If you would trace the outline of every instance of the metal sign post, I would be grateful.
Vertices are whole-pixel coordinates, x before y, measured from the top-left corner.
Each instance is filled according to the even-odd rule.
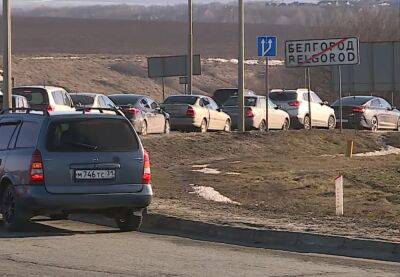
[[[188,32],[188,52],[187,56],[188,56],[187,63],[187,67],[188,75],[187,73],[188,79],[188,94],[192,94],[192,90],[193,64],[193,11],[192,0],[188,0],[188,27],[189,25]]]
[[[239,0],[239,40],[238,75],[238,106],[239,110],[238,117],[238,126],[239,132],[245,133],[244,110],[244,4],[243,0]]]
[[[11,51],[11,10],[9,0],[3,0],[3,91],[4,95],[3,100],[3,110],[12,109],[12,90],[11,86],[12,82],[11,79],[11,60],[12,56]]]
[[[310,69],[311,68],[307,67],[308,85],[308,103],[309,117],[310,123],[309,121],[310,126],[309,130],[312,130],[312,108],[311,101],[312,103],[311,94],[311,80]]]
[[[269,130],[269,57],[273,57],[277,56],[277,37],[273,36],[260,36],[257,38],[258,56],[261,57],[265,57],[266,63],[266,74],[265,78],[266,90],[266,127],[267,133]]]
[[[165,99],[165,81],[163,76],[162,79],[162,88],[163,98],[163,102]]]
[[[270,57],[266,56],[266,131],[268,132],[270,128],[269,127],[269,58]]]
[[[340,118],[340,131],[342,134],[343,130],[343,113],[342,96],[342,74],[341,67],[339,64],[338,68],[339,72],[339,100]]]

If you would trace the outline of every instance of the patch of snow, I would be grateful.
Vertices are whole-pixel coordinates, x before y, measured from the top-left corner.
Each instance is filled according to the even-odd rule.
[[[194,172],[198,172],[206,174],[217,175],[221,173],[222,172],[216,169],[204,167],[205,168],[194,170],[191,171]]]
[[[398,148],[391,146],[386,146],[386,147],[380,150],[372,152],[362,153],[355,154],[352,156],[359,157],[366,157],[383,156],[395,154],[393,155],[399,155],[400,153],[400,148]]]
[[[226,63],[238,64],[238,59],[229,59],[231,60],[220,58],[209,58],[205,61],[209,62]],[[253,59],[251,60],[246,60],[244,63],[247,65],[265,65],[265,61]],[[270,59],[268,64],[270,65],[268,66],[282,66],[284,65],[284,61],[282,60],[278,60]]]
[[[192,168],[205,168],[209,166],[209,164],[205,164],[201,165],[192,165]]]
[[[211,187],[201,186],[197,186],[193,184],[190,184],[194,191],[193,193],[197,194],[198,196],[203,198],[209,201],[213,201],[215,202],[232,204],[237,205],[241,205],[239,202],[233,201],[227,197],[221,194],[213,188]]]
[[[226,175],[241,175],[241,173],[235,172],[226,172]]]

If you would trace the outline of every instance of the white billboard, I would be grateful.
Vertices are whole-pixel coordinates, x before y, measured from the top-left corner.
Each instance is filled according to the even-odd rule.
[[[285,42],[285,63],[287,67],[304,67],[323,66],[346,65],[350,65],[359,64],[359,41],[357,37],[352,37],[348,38],[321,39],[311,40],[294,40]]]

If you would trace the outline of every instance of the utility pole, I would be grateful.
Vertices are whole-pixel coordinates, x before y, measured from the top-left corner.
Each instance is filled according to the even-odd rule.
[[[192,95],[192,88],[193,68],[193,9],[192,0],[188,0],[188,44],[187,65],[188,71],[187,69],[188,77],[188,94]]]
[[[238,69],[238,106],[239,110],[238,117],[238,128],[239,132],[245,132],[244,111],[244,5],[243,0],[239,0],[239,14],[238,12],[239,19],[239,46]]]
[[[9,0],[3,0],[3,95],[3,110],[12,109],[12,92],[11,83],[12,85],[11,78],[11,12]]]

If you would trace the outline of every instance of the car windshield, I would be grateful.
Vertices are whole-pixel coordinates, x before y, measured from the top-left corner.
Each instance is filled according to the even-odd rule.
[[[292,101],[297,99],[297,92],[293,91],[285,91],[281,92],[271,92],[270,95],[270,99],[274,101],[279,101],[283,102],[288,101]]]
[[[346,97],[342,98],[342,105],[347,106],[361,106],[365,104],[373,98],[370,97]],[[338,98],[332,105],[333,106],[339,106],[340,104],[340,102]]]
[[[48,103],[47,94],[46,90],[41,88],[14,88],[12,91],[14,95],[20,95],[25,97],[31,106],[32,105],[41,105],[46,104]]]
[[[185,104],[194,105],[196,102],[198,98],[199,97],[193,96],[170,96],[165,100],[164,104]]]
[[[120,106],[125,106],[130,105],[135,106],[141,98],[140,96],[124,95],[112,95],[108,97],[117,105]]]
[[[257,104],[257,97],[245,97],[245,106],[250,107],[255,107]],[[238,106],[238,97],[230,97],[224,104],[224,106]]]
[[[126,120],[116,119],[86,119],[68,120],[58,120],[51,123],[48,130],[47,139],[47,147],[49,151],[58,152],[121,152],[137,150],[139,146],[136,136],[132,128]]]
[[[72,95],[70,95],[75,105],[80,105],[84,106],[89,105],[93,105],[95,97],[94,96],[86,95],[70,94]]]

